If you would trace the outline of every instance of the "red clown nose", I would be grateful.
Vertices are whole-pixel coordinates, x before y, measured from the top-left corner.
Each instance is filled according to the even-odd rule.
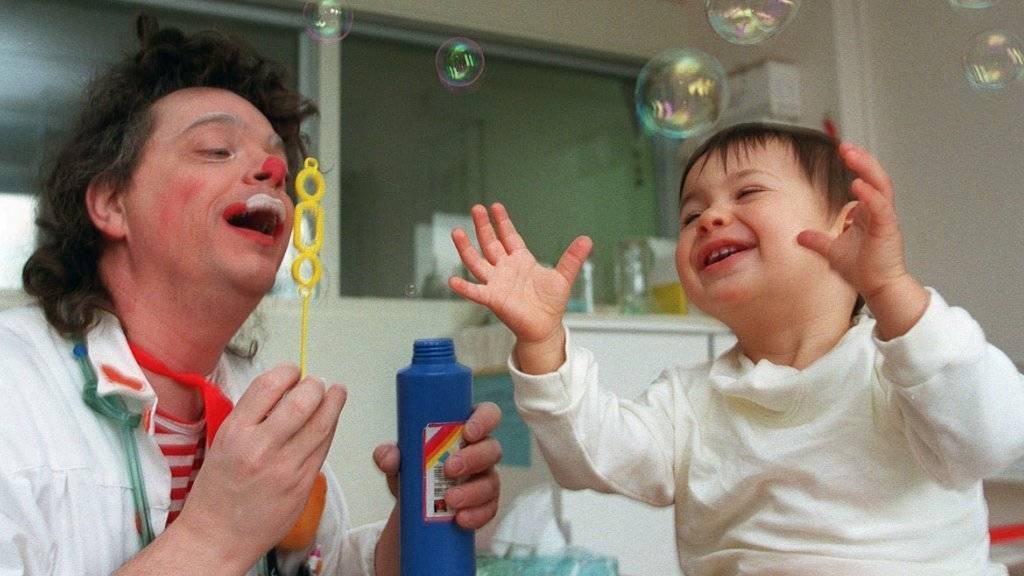
[[[276,156],[269,156],[265,161],[261,167],[261,171],[269,175],[270,180],[275,187],[281,184],[287,172],[287,168],[285,162]]]

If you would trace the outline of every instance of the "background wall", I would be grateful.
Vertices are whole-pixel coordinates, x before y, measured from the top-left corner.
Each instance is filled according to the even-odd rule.
[[[996,94],[981,94],[969,89],[960,69],[960,56],[973,33],[1000,27],[1020,35],[1024,32],[1024,5],[1019,1],[1004,1],[987,10],[956,12],[943,2],[889,2],[878,0],[863,3],[873,86],[872,116],[876,151],[890,171],[896,186],[897,202],[906,238],[909,268],[925,283],[937,287],[950,302],[967,308],[984,327],[990,340],[1018,362],[1024,361],[1024,185],[1024,84],[1019,83]]]

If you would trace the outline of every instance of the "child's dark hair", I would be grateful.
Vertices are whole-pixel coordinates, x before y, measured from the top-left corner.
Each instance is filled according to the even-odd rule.
[[[700,163],[698,171],[703,170],[707,160],[712,154],[718,154],[723,166],[727,165],[730,156],[748,152],[754,147],[764,147],[771,142],[783,143],[790,148],[804,174],[813,187],[824,194],[830,215],[836,216],[848,202],[856,200],[849,188],[856,177],[847,167],[838,153],[838,141],[821,131],[789,125],[751,122],[733,125],[716,133],[699,146],[690,158],[682,174],[680,185],[680,196],[688,174]],[[859,294],[852,314],[858,314],[864,306],[863,298]]]
[[[130,181],[153,125],[152,105],[167,94],[189,87],[208,87],[228,90],[247,100],[264,115],[283,140],[292,174],[300,167],[306,146],[299,127],[304,119],[317,113],[315,105],[290,86],[284,66],[265,58],[243,42],[214,31],[187,35],[175,28],[160,29],[153,17],[139,16],[136,29],[141,46],[138,52],[128,56],[94,79],[86,90],[76,123],[71,127],[69,139],[49,162],[40,192],[37,217],[38,245],[22,270],[23,288],[40,303],[50,324],[65,335],[81,333],[93,324],[99,309],[111,310],[109,295],[99,276],[98,262],[105,243],[90,219],[84,202],[87,187],[96,179],[103,179],[121,192]]]
[[[725,166],[730,156],[746,152],[755,147],[763,147],[773,141],[785,144],[791,149],[809,182],[825,194],[830,214],[836,215],[846,203],[855,199],[850,192],[850,185],[855,177],[838,155],[836,140],[820,131],[789,125],[753,122],[733,125],[718,132],[705,141],[691,156],[680,181],[680,192],[688,174],[701,161],[698,170],[702,170],[707,158],[716,153]]]

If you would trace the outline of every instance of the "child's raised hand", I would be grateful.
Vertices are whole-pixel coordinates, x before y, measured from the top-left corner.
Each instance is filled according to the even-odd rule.
[[[903,240],[895,210],[894,194],[891,180],[881,164],[868,151],[849,143],[841,143],[838,151],[849,169],[858,176],[851,185],[851,191],[858,201],[846,215],[846,222],[836,238],[820,231],[806,230],[798,234],[798,242],[827,258],[833,268],[863,296],[878,319],[882,333],[889,332],[889,336],[903,334],[919,317],[927,303],[927,293],[908,273],[905,265]]]
[[[538,263],[517,232],[504,207],[498,202],[490,207],[494,223],[493,228],[487,209],[480,205],[473,206],[471,212],[480,248],[480,253],[473,247],[466,233],[458,228],[452,232],[453,241],[463,263],[480,283],[472,283],[462,278],[454,277],[449,279],[449,287],[459,295],[489,308],[515,335],[520,343],[536,343],[552,339],[553,335],[561,332],[561,322],[569,297],[571,285],[592,247],[591,240],[585,236],[577,237],[563,254],[555,268],[547,268]]]

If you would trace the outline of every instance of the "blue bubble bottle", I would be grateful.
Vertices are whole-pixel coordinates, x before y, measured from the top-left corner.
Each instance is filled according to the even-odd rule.
[[[456,361],[452,339],[423,339],[415,341],[412,363],[397,373],[398,421],[398,434],[401,457],[400,476],[400,563],[402,576],[471,576],[475,575],[474,532],[458,528],[454,520],[454,510],[449,509],[444,500],[444,492],[454,483],[443,476],[443,463],[461,447],[463,426],[472,411],[472,379],[470,370]]]

